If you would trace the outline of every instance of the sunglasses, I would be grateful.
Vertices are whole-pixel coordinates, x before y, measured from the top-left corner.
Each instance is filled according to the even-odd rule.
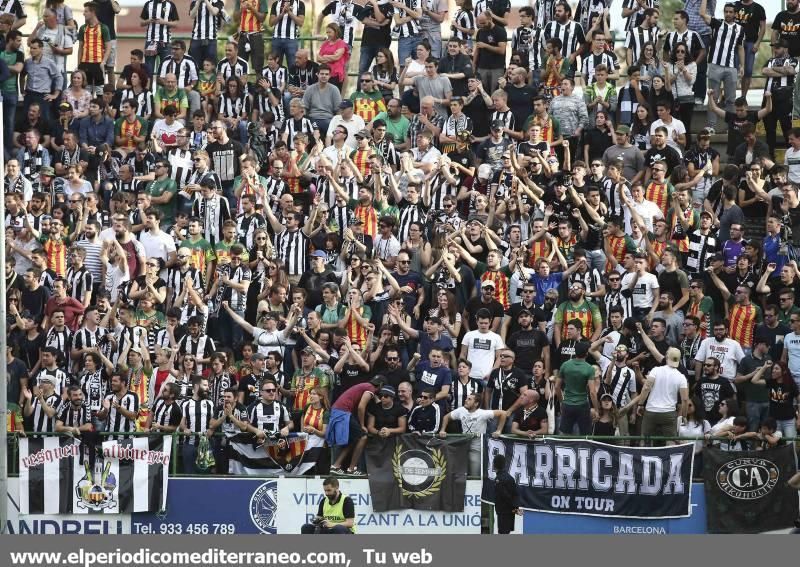
[[[275,388],[268,388],[266,389],[262,389],[262,392],[271,393],[273,393],[277,391]]]

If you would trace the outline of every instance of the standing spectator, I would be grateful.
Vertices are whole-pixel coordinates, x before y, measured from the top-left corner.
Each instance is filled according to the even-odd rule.
[[[705,101],[707,85],[708,67],[708,56],[711,45],[711,40],[712,30],[706,22],[705,17],[707,16],[712,17],[716,12],[716,4],[717,0],[708,0],[706,5],[702,5],[702,0],[685,0],[684,9],[688,16],[688,29],[699,34],[705,53],[698,63],[698,73],[695,85],[695,104],[700,105]]]
[[[590,347],[588,342],[578,342],[575,346],[575,358],[567,361],[561,365],[559,379],[562,385],[556,388],[563,388],[563,402],[561,408],[560,433],[571,436],[576,425],[580,435],[588,435],[591,430],[591,416],[598,406],[597,392],[599,384],[593,367],[585,361]],[[590,412],[589,400],[591,402],[592,412]]]
[[[145,60],[149,70],[155,74],[165,59],[169,56],[172,28],[176,26],[179,19],[177,8],[171,0],[147,0],[142,9],[140,27],[146,27],[145,40]],[[155,64],[157,56],[159,63]]]
[[[318,81],[307,88],[302,99],[302,104],[306,109],[309,117],[317,126],[321,137],[324,139],[333,116],[337,113],[342,100],[339,88],[330,82],[333,70],[326,64],[321,64],[319,70]]]
[[[445,0],[421,0],[419,26],[421,33],[421,38],[426,39],[430,45],[433,57],[437,59],[443,56],[441,29],[442,23],[447,19],[449,2]]]
[[[726,112],[733,112],[737,79],[743,77],[744,71],[744,30],[735,20],[735,10],[733,5],[725,4],[723,21],[704,13],[708,0],[701,0],[700,7],[701,18],[712,28],[711,42],[708,53],[708,81],[709,93],[716,101],[720,96],[720,84],[723,84]],[[708,128],[713,134],[717,121],[717,115],[710,107],[707,113]]]
[[[222,121],[218,120],[213,122],[211,126],[216,140],[205,147],[211,161],[210,166],[217,174],[222,185],[222,193],[228,200],[231,210],[235,210],[236,197],[233,192],[233,184],[236,177],[240,175],[240,156],[244,153],[242,145],[238,142],[229,138],[226,130]]]
[[[23,72],[25,61],[23,52],[20,48],[22,41],[22,34],[15,29],[7,33],[5,46],[0,56],[7,66],[12,75],[2,82],[1,92],[3,102],[2,107],[4,120],[3,129],[5,158],[9,160],[15,146],[13,142],[16,112],[19,95],[19,75]]]
[[[363,23],[362,36],[359,58],[359,74],[362,74],[370,69],[370,65],[374,59],[378,64],[378,53],[389,48],[391,44],[392,21],[394,9],[392,2],[382,2],[378,0],[367,0],[356,16]]]
[[[200,94],[195,88],[198,81],[198,73],[197,62],[191,58],[186,56],[186,43],[182,40],[176,40],[171,43],[172,55],[162,59],[158,73],[154,73],[159,85],[164,85],[167,75],[175,75],[177,82],[177,87],[185,92],[189,105],[188,114],[184,117],[184,121],[200,107]]]
[[[27,16],[23,8],[21,0],[5,0],[0,7],[0,13],[5,14],[10,14],[13,18],[13,22],[11,26],[11,30],[17,30],[23,27],[27,21]]]
[[[63,86],[63,78],[54,60],[44,57],[44,42],[40,39],[33,39],[28,42],[31,57],[24,62],[24,72],[26,76],[25,86],[24,109],[26,113],[32,103],[39,101],[42,119],[47,123],[50,119],[52,102],[59,99]]]
[[[29,47],[32,39],[39,39],[44,42],[44,46],[43,56],[54,61],[58,70],[62,74],[63,85],[66,86],[66,56],[71,55],[73,51],[73,38],[64,25],[58,23],[56,12],[49,8],[44,10],[42,20],[39,21],[28,39]]]
[[[277,54],[279,64],[285,55],[286,58],[286,67],[289,68],[295,65],[295,58],[299,45],[299,36],[305,20],[305,3],[301,0],[276,0],[272,5],[270,11],[269,24],[273,29],[271,48],[272,52]],[[260,72],[263,62],[263,54],[262,61],[259,65],[253,59],[253,65],[256,71]],[[261,48],[263,53],[263,41],[256,39],[256,41],[261,41]]]
[[[336,23],[329,23],[325,28],[326,40],[320,45],[318,60],[321,64],[326,65],[330,68],[330,83],[342,91],[347,75],[347,66],[350,55],[350,49],[346,42],[341,38],[341,29]]]
[[[422,0],[403,0],[389,2],[394,8],[394,13],[393,20],[395,25],[391,33],[397,37],[398,63],[403,67],[408,66],[412,54],[415,53],[417,45],[420,43],[420,19],[423,15],[421,10]]]
[[[583,27],[572,19],[572,10],[568,2],[560,1],[555,5],[554,20],[547,23],[543,32],[543,40],[546,42],[552,39],[557,39],[561,42],[560,53],[568,64],[568,69],[565,76],[574,77],[576,70],[576,60],[583,52],[586,40]]]
[[[93,96],[98,96],[105,82],[104,70],[111,55],[111,35],[108,27],[99,21],[97,13],[98,5],[93,2],[89,2],[84,5],[85,24],[78,30],[78,38],[79,46],[78,53],[79,69],[86,73],[87,84],[91,86],[90,90]]]
[[[719,362],[721,376],[732,382],[734,381],[738,365],[744,357],[744,353],[740,344],[727,336],[728,328],[724,321],[717,321],[713,327],[713,336],[707,338],[702,342],[695,358],[695,374],[698,379],[702,376],[701,372],[703,362],[712,358]]]
[[[652,369],[648,375],[641,397],[647,399],[644,403],[640,401],[640,406],[645,405],[644,415],[642,425],[642,435],[651,436],[678,437],[678,417],[686,419],[689,397],[688,384],[684,375],[678,370],[681,360],[681,352],[676,348],[672,347],[667,350],[665,358],[665,365]],[[680,411],[676,412],[677,405],[680,404]]]
[[[783,38],[772,44],[773,55],[762,69],[762,74],[767,78],[764,90],[765,97],[770,92],[772,103],[772,111],[763,117],[767,143],[770,153],[770,157],[774,159],[776,145],[777,125],[780,124],[786,147],[789,147],[789,134],[792,128],[791,120],[795,79],[800,66],[798,59],[788,54],[789,42]]]
[[[217,50],[218,33],[223,23],[228,21],[223,0],[191,0],[189,16],[193,19],[191,40],[189,50],[190,57],[197,63],[209,59],[214,62],[218,61]]]
[[[239,22],[238,43],[238,56],[246,61],[249,57],[252,71],[259,76],[264,64],[264,41],[262,29],[264,20],[266,19],[268,7],[267,0],[241,0],[238,11],[234,15],[234,20]]]
[[[494,18],[484,13],[477,17],[478,30],[472,56],[473,60],[473,68],[480,74],[485,92],[493,92],[497,86],[498,80],[505,74],[506,58],[507,33],[505,28],[496,25]]]
[[[765,380],[771,377],[773,361],[769,357],[769,346],[767,337],[757,335],[754,341],[752,352],[743,359],[739,367],[735,381],[737,389],[745,400],[749,431],[758,431],[759,426],[770,414],[769,392]]]
[[[506,460],[504,456],[498,454],[494,456],[492,466],[495,473],[495,509],[497,516],[497,524],[498,534],[509,534],[514,528],[514,515],[523,515],[519,507],[519,499],[516,482],[512,476],[506,470]]]
[[[766,14],[762,5],[752,0],[737,0],[734,5],[736,22],[741,25],[744,31],[744,73],[741,80],[741,96],[746,98],[750,86],[755,59],[766,31]],[[737,67],[742,63],[737,58]]]

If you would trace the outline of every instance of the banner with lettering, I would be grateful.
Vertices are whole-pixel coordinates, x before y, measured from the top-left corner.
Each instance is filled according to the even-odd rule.
[[[715,448],[705,448],[704,453],[704,483],[706,492],[708,533],[758,533],[792,527],[794,521],[798,516],[798,494],[786,483],[797,470],[794,446],[788,445],[761,451],[725,451]]]
[[[530,440],[484,437],[483,465],[484,477],[482,499],[493,504],[496,474],[492,467],[494,456],[500,454],[506,457],[506,470],[517,483],[520,508],[540,512],[626,518],[677,518],[690,516],[693,457],[692,444],[653,448],[622,447],[593,441],[552,439]]]

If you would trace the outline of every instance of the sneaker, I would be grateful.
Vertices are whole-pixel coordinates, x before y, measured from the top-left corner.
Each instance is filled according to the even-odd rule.
[[[712,136],[716,134],[715,129],[715,128],[708,126],[704,129],[704,132]]]
[[[331,475],[339,476],[346,475],[345,471],[340,468],[331,466],[329,471]]]
[[[350,476],[357,477],[365,477],[367,476],[365,472],[360,471],[360,470],[356,468],[354,469],[348,470],[346,474]]]

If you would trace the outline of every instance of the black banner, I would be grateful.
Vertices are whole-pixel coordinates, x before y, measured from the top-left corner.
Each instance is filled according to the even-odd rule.
[[[465,437],[455,438],[421,437],[411,433],[389,438],[374,437],[369,440],[366,450],[367,468],[373,509],[377,512],[402,509],[437,510],[451,512],[463,512],[468,465],[468,453],[471,440]]]
[[[773,449],[761,451],[724,451],[714,448],[705,448],[704,453],[704,474],[706,499],[708,533],[756,533],[792,527],[792,523],[798,516],[798,493],[786,484],[796,470],[796,460],[793,445],[787,445]]]
[[[500,453],[506,457],[507,470],[517,483],[521,508],[541,512],[627,518],[667,518],[688,517],[690,513],[690,494],[693,459],[693,449],[691,444],[658,448],[637,448],[616,446],[587,440],[528,440],[496,439],[484,436],[483,464],[484,478],[482,497],[485,501],[493,503],[495,474],[491,466],[494,456]]]

